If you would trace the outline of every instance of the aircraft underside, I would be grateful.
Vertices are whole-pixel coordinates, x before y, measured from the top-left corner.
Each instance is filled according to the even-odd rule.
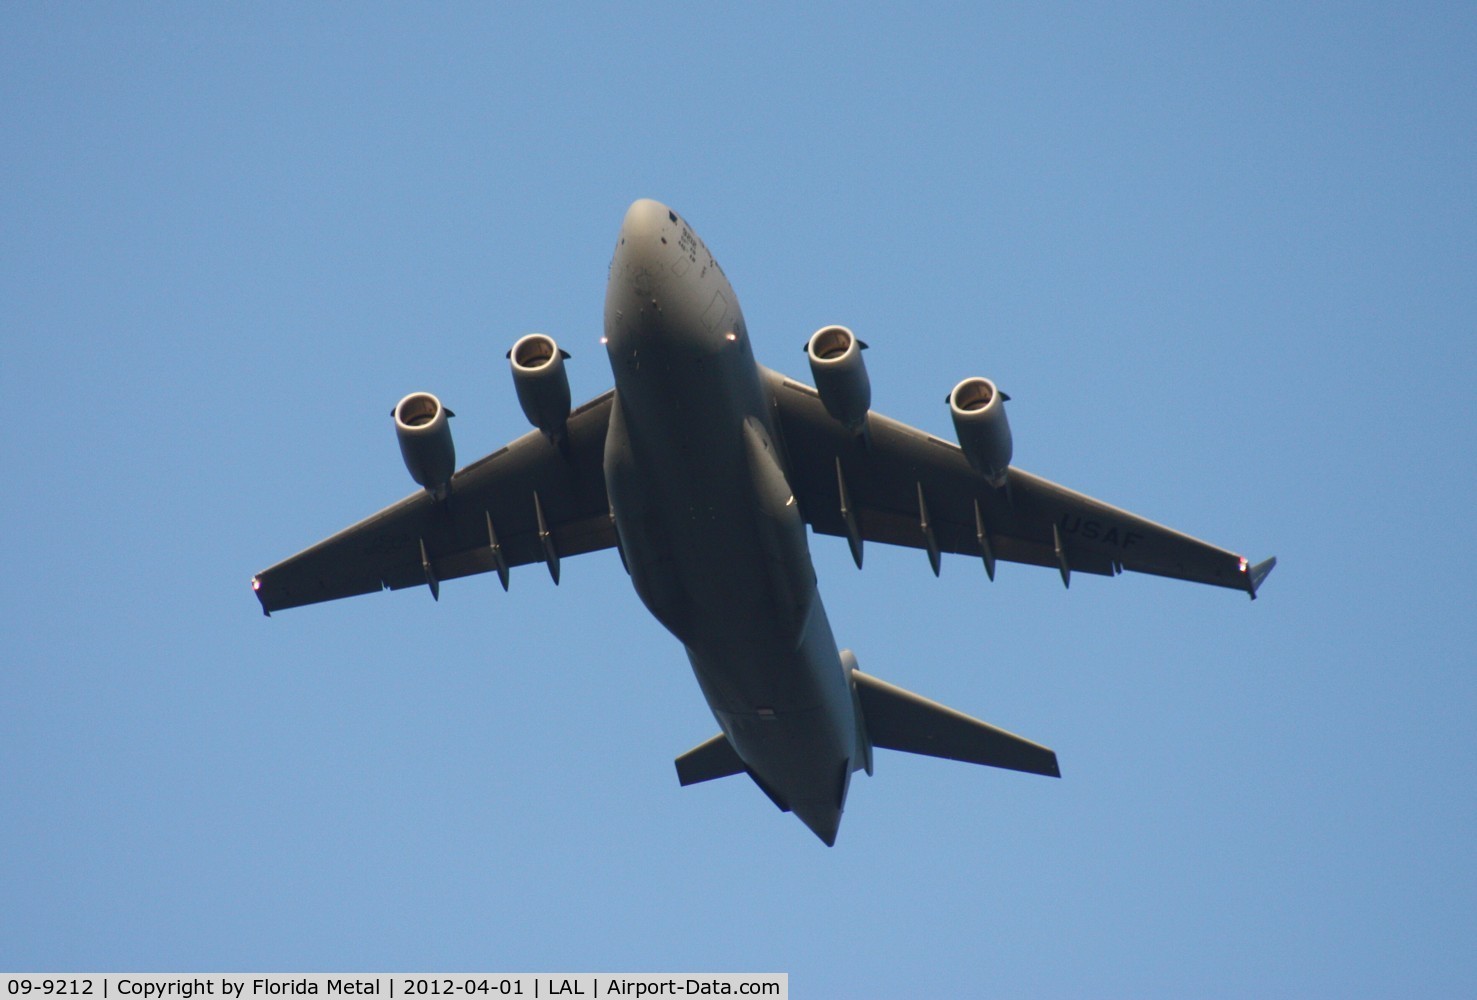
[[[738,299],[706,246],[676,213],[655,201],[637,201],[626,214],[610,269],[603,331],[616,389],[571,410],[563,353],[546,334],[526,335],[509,352],[518,398],[536,431],[457,472],[445,408],[427,392],[408,395],[395,409],[396,430],[407,467],[423,490],[254,577],[253,586],[265,612],[379,590],[425,585],[435,597],[443,580],[494,571],[506,589],[512,567],[542,561],[557,583],[563,558],[616,546],[642,601],[683,646],[721,732],[676,759],[682,785],[745,773],[779,808],[793,812],[827,845],[834,843],[853,771],[871,772],[873,749],[879,747],[1052,776],[1060,774],[1053,751],[861,672],[850,652],[838,650],[811,565],[807,530],[845,537],[859,568],[867,540],[924,550],[935,573],[945,552],[976,557],[992,580],[999,561],[1051,567],[1069,584],[1073,571],[1110,576],[1133,570],[1255,592],[1276,561],[1258,564],[1013,467],[1003,396],[987,378],[961,381],[949,396],[959,447],[872,412],[860,341],[844,327],[823,327],[807,344],[815,389],[756,365]]]

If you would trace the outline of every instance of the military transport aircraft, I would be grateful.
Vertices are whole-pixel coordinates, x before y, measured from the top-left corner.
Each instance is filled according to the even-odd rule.
[[[563,558],[615,546],[642,602],[683,645],[721,732],[675,759],[681,785],[743,773],[829,845],[834,843],[853,772],[872,773],[874,748],[885,748],[1059,777],[1054,751],[864,673],[849,650],[839,650],[819,596],[805,529],[846,538],[859,568],[867,540],[924,549],[936,575],[944,552],[978,557],[992,580],[999,560],[1055,568],[1066,585],[1073,571],[1113,576],[1127,569],[1255,593],[1276,560],[1257,563],[1010,466],[1012,442],[1002,394],[988,378],[965,378],[947,396],[958,445],[872,412],[861,341],[845,326],[828,326],[814,333],[806,347],[815,388],[756,364],[738,299],[714,257],[683,217],[654,200],[639,200],[625,214],[609,271],[603,334],[616,386],[573,410],[562,351],[549,335],[524,335],[509,352],[516,394],[534,430],[457,472],[447,409],[429,392],[407,395],[392,410],[402,456],[420,491],[255,576],[253,587],[265,613],[375,591],[425,585],[436,598],[444,580],[492,571],[507,589],[511,567],[542,562],[557,584]]]

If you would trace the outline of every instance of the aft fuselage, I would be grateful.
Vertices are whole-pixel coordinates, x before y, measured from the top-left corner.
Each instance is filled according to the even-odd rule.
[[[676,213],[655,201],[638,201],[628,210],[612,260],[605,307],[605,338],[616,387],[603,464],[623,556],[638,594],[656,618],[684,644],[699,684],[723,732],[758,783],[781,806],[792,810],[828,844],[834,841],[851,773],[862,758],[855,700],[816,586],[805,530],[777,443],[768,389],[752,354],[740,306],[724,274],[695,233]]]

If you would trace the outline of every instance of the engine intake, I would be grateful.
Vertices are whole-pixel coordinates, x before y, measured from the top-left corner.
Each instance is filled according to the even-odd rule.
[[[829,326],[816,331],[808,341],[806,349],[813,377],[822,402],[828,413],[854,433],[863,432],[870,407],[870,385],[861,352],[867,345],[857,339],[851,330],[843,326]]]
[[[418,392],[405,396],[393,410],[397,437],[405,464],[413,479],[438,498],[446,496],[455,466],[454,446],[448,420],[454,414],[443,406],[437,397],[429,393]]]
[[[555,443],[562,439],[571,407],[571,394],[563,362],[570,355],[559,348],[553,338],[543,334],[533,333],[520,338],[508,353],[517,395],[521,406],[529,422]]]
[[[987,378],[968,378],[957,384],[949,395],[948,402],[960,446],[971,465],[997,487],[1003,484],[1012,456],[1013,442],[1003,403],[1009,398]]]

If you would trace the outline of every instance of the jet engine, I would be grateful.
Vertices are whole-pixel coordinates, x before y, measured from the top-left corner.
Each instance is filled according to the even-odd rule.
[[[445,498],[455,466],[454,446],[448,420],[453,415],[434,395],[427,393],[413,393],[403,398],[393,410],[397,437],[406,466],[413,479],[438,498]]]
[[[949,393],[948,402],[960,446],[971,465],[997,487],[1003,484],[1012,455],[1012,438],[1003,403],[1009,398],[988,379],[975,377],[963,380]]]
[[[854,433],[863,432],[870,405],[870,386],[861,352],[867,345],[855,337],[851,330],[842,326],[829,326],[816,331],[808,341],[806,350],[817,390],[828,413]]]
[[[508,353],[517,395],[521,406],[528,420],[551,440],[557,442],[562,438],[571,408],[571,394],[563,362],[570,356],[558,347],[554,339],[544,334],[533,333],[520,338]]]

